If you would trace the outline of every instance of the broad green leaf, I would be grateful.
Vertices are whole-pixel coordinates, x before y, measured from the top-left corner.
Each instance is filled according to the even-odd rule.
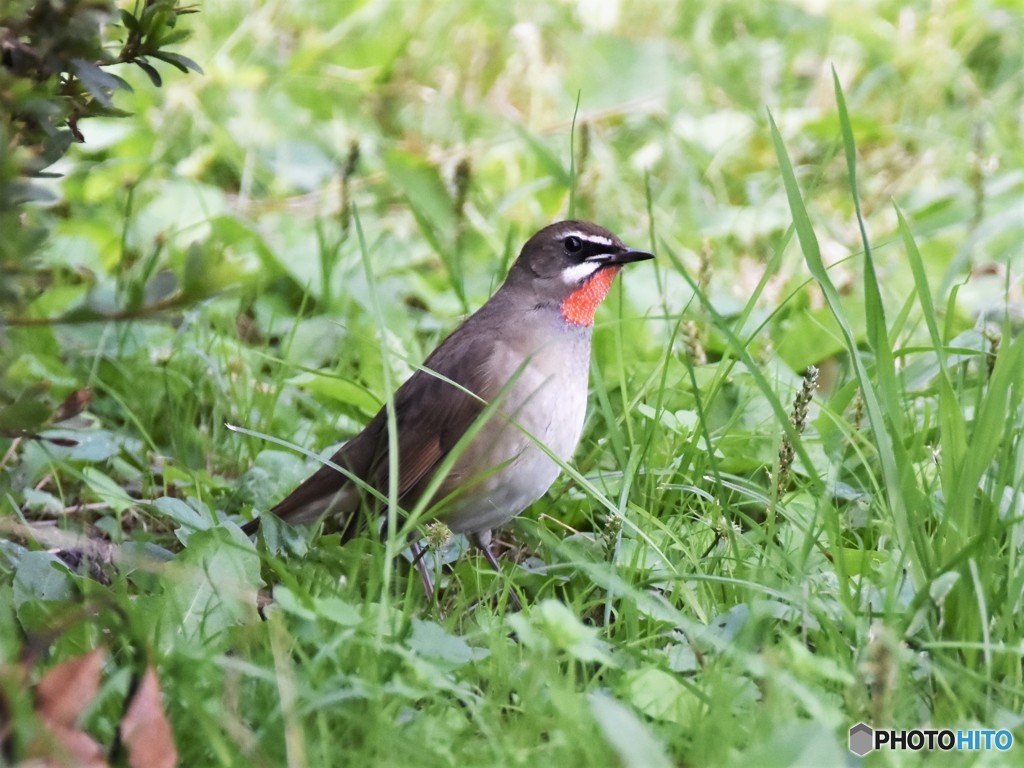
[[[356,408],[368,416],[373,416],[381,409],[382,403],[364,387],[352,381],[333,376],[303,372],[289,379],[291,384],[320,396],[325,397]]]
[[[62,601],[71,599],[75,592],[72,579],[67,566],[53,554],[41,551],[32,551],[23,554],[19,559],[14,580],[14,603],[19,610],[29,601]]]
[[[195,509],[183,500],[171,497],[160,497],[153,502],[153,507],[162,515],[169,518],[177,523],[179,527],[176,534],[181,541],[186,544],[193,533],[211,528],[215,523],[210,516]]]
[[[313,622],[317,617],[317,613],[309,603],[309,599],[303,600],[291,589],[284,585],[279,584],[274,586],[273,593],[275,607],[301,619]]]
[[[471,647],[463,638],[447,633],[438,623],[412,618],[412,633],[406,644],[418,655],[444,662],[452,667],[458,667],[470,662],[485,658],[488,654],[487,649]]]
[[[694,691],[683,683],[681,677],[650,666],[627,672],[618,688],[620,695],[641,713],[654,719],[672,722],[679,726],[683,726],[699,714],[702,708],[702,703]]]
[[[614,667],[607,644],[598,638],[596,629],[583,624],[575,614],[561,602],[548,598],[535,606],[529,617],[521,613],[510,616],[506,619],[526,645],[540,650],[551,649],[562,652],[579,661],[602,663]]]
[[[89,430],[49,429],[42,433],[42,437],[66,441],[64,445],[48,443],[45,450],[54,457],[94,463],[104,462],[120,453],[124,436],[105,430]]]
[[[137,503],[122,487],[110,477],[94,467],[86,467],[82,473],[89,488],[96,497],[108,505],[115,511],[119,513],[124,511]]]
[[[592,713],[605,738],[615,751],[622,766],[626,768],[671,768],[675,763],[669,758],[664,744],[636,714],[633,710],[606,694],[595,692],[588,695]]]
[[[38,400],[25,400],[0,407],[0,432],[36,431],[49,420],[52,414],[52,410],[45,402]]]
[[[165,597],[163,630],[166,644],[172,644],[176,636],[214,648],[224,641],[223,632],[236,625],[258,621],[256,606],[257,589],[263,585],[260,573],[260,562],[252,542],[236,525],[226,524],[218,527],[195,532],[189,539],[187,548],[164,570]]]

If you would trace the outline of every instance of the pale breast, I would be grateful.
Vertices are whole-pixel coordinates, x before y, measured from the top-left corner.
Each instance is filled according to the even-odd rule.
[[[497,412],[487,423],[459,459],[444,486],[443,496],[456,489],[460,491],[454,506],[442,513],[441,518],[455,532],[476,532],[491,529],[510,520],[543,495],[559,475],[561,468],[537,443],[542,444],[563,461],[570,460],[580,439],[586,412],[589,364],[589,337],[574,335],[536,349],[525,366],[521,344],[498,342],[488,362],[490,373],[498,379],[512,382]]]

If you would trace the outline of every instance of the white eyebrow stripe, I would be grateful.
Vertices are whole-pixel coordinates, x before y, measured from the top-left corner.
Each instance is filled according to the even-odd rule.
[[[571,285],[576,285],[588,277],[601,268],[603,264],[596,261],[589,260],[568,267],[562,271],[562,278],[565,283]]]
[[[579,238],[584,241],[610,247],[614,245],[613,241],[609,238],[602,235],[580,232],[582,231],[573,230],[564,233],[563,238],[574,236]]]

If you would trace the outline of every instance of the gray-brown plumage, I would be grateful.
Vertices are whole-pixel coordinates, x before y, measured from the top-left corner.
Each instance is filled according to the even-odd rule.
[[[629,249],[612,233],[591,223],[567,220],[542,229],[527,242],[498,292],[445,339],[393,396],[399,450],[397,494],[402,509],[409,510],[420,500],[441,464],[485,410],[485,403],[496,403],[472,439],[460,448],[451,468],[430,500],[432,514],[454,531],[469,534],[495,568],[498,564],[489,547],[491,530],[515,517],[547,491],[561,470],[538,443],[565,462],[571,457],[579,440],[585,418],[593,315],[622,264],[652,258],[651,254]],[[346,540],[360,532],[363,507],[380,510],[380,503],[363,504],[366,493],[351,479],[325,464],[272,509],[275,514],[291,523],[312,523],[327,515],[329,526],[341,531]],[[388,493],[389,449],[386,408],[381,410],[364,430],[339,449],[330,459],[386,498]],[[258,526],[258,519],[244,527],[251,534]],[[420,570],[429,592],[429,576]]]

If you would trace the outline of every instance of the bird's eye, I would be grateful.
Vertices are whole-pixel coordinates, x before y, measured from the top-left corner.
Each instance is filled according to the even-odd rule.
[[[567,253],[579,253],[582,249],[582,241],[578,236],[570,235],[563,240],[563,246]]]

